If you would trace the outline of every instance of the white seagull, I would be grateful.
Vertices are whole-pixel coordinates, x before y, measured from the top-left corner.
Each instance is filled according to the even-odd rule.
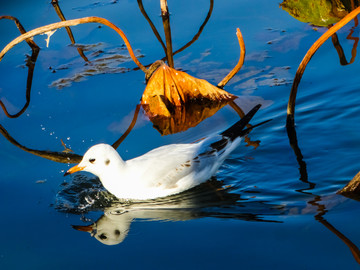
[[[154,149],[143,155],[130,160],[124,161],[113,147],[107,144],[98,144],[91,147],[85,154],[81,162],[77,165],[69,169],[65,174],[66,175],[83,170],[98,176],[104,187],[111,193],[120,199],[133,200],[145,200],[168,196],[182,192],[198,185],[210,179],[217,171],[223,162],[229,155],[241,142],[241,138],[247,134],[251,129],[268,121],[266,121],[246,129],[245,127],[261,106],[260,104],[253,108],[250,112],[232,126],[219,134],[211,136],[196,143],[184,144],[171,144]]]

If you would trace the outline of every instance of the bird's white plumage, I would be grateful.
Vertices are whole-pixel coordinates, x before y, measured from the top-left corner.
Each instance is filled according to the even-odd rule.
[[[217,151],[210,146],[214,142],[219,140],[222,136],[218,135],[192,144],[173,144],[160,147],[153,150],[139,157],[127,161],[123,161],[118,153],[112,146],[105,144],[99,144],[92,147],[86,152],[82,160],[78,166],[89,172],[94,174],[99,177],[102,183],[107,190],[118,198],[127,199],[149,199],[171,195],[184,191],[210,179],[215,173],[226,157],[240,142],[240,137],[232,142],[228,141],[228,145],[220,151]]]
[[[105,144],[99,144],[92,147],[86,152],[81,162],[76,166],[70,169],[66,174],[72,173],[81,170],[87,171],[94,174],[99,177],[104,187],[112,194],[121,199],[135,199],[139,200],[163,197],[184,191],[200,184],[211,178],[217,171],[225,159],[239,144],[242,138],[249,130],[245,129],[246,125],[261,106],[257,105],[246,115],[239,121],[223,132],[217,135],[211,136],[196,143],[186,144],[173,144],[160,147],[153,150],[139,157],[127,161],[123,161],[118,153],[112,146]]]

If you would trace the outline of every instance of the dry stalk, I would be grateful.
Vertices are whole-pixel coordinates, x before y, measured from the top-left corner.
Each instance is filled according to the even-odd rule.
[[[240,56],[239,60],[237,64],[223,80],[217,85],[219,88],[223,88],[234,75],[240,70],[243,65],[245,57],[246,50],[245,49],[245,45],[242,34],[239,28],[237,28],[237,30],[236,35],[237,35],[240,47]]]
[[[171,29],[170,26],[170,17],[168,9],[167,0],[160,0],[161,13],[163,24],[166,42],[166,53],[168,65],[172,68],[174,68],[173,54],[172,47]]]
[[[296,73],[291,90],[288,103],[287,110],[287,126],[294,125],[294,118],[295,104],[298,86],[307,65],[310,60],[315,53],[324,42],[335,33],[345,25],[356,17],[360,12],[360,6],[351,12],[342,19],[336,24],[329,29],[313,44],[304,57],[299,66]]]
[[[57,29],[70,26],[75,26],[80,24],[91,23],[99,23],[107,26],[116,31],[121,37],[123,39],[126,46],[132,59],[138,66],[142,71],[146,73],[147,69],[142,65],[136,57],[128,40],[126,36],[122,30],[112,23],[106,19],[99,17],[83,17],[85,18],[74,19],[51,24],[34,29],[16,38],[8,44],[5,47],[0,53],[0,61],[9,50],[17,44],[25,40],[33,37],[40,34]]]

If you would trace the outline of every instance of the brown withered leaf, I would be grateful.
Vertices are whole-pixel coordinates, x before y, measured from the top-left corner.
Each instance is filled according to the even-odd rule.
[[[209,117],[210,117],[223,107],[228,104],[228,101],[218,102],[191,101],[182,106],[176,106],[172,112],[171,116],[169,117],[161,115],[151,115],[150,106],[147,104],[142,105],[145,111],[149,116],[150,121],[153,123],[154,128],[158,130],[161,135],[168,135],[184,131],[199,124],[200,122]]]
[[[146,112],[149,117],[156,117],[160,116],[167,117],[172,117],[176,111],[176,107],[180,107],[192,102],[199,102],[214,103],[218,107],[219,103],[226,103],[236,98],[237,97],[211,84],[205,80],[196,78],[184,72],[173,69],[168,66],[162,61],[156,61],[153,65],[153,69],[158,68],[154,71],[149,79],[141,100],[141,104],[146,107]]]

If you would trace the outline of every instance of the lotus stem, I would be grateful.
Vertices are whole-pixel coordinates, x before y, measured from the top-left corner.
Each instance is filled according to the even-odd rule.
[[[86,17],[64,21],[51,24],[34,29],[16,38],[7,45],[0,53],[0,61],[7,52],[13,47],[17,44],[25,40],[33,37],[40,34],[57,29],[70,26],[75,26],[80,24],[91,23],[99,23],[107,26],[114,30],[121,36],[124,41],[127,48],[132,59],[142,71],[146,73],[147,68],[143,66],[136,57],[128,40],[126,36],[122,30],[112,23],[106,19],[99,17]]]

